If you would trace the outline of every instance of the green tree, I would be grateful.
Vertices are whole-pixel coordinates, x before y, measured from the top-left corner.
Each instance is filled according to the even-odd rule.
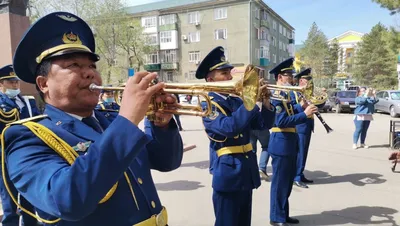
[[[337,40],[338,39],[334,39],[329,45],[329,47],[325,63],[325,68],[324,72],[328,79],[328,83],[331,85],[335,76],[338,71],[339,54],[341,49]]]
[[[389,89],[396,85],[397,81],[396,63],[396,57],[389,51],[388,42],[385,38],[388,32],[388,29],[379,23],[372,28],[371,32],[365,35],[360,43],[354,62],[353,78],[360,84],[363,85],[372,86],[376,88]]]
[[[386,9],[390,10],[390,14],[392,15],[396,14],[400,12],[400,0],[372,0],[372,1],[377,3],[381,5],[382,8],[386,8]]]
[[[309,31],[307,39],[304,43],[304,47],[301,49],[300,54],[305,63],[306,67],[311,67],[313,76],[315,79],[315,83],[318,87],[322,85],[322,78],[326,75],[325,70],[326,58],[328,57],[329,47],[327,43],[327,38],[325,34],[320,30],[315,22],[314,22],[311,27]]]
[[[121,0],[71,0],[67,1],[57,0],[32,0],[29,6],[29,15],[32,22],[45,15],[51,12],[58,11],[65,11],[70,12],[80,17],[86,21],[92,29],[95,36],[96,46],[96,51],[100,56],[100,60],[98,63],[98,69],[102,76],[103,82],[107,84],[116,83],[126,80],[128,72],[127,71],[128,68],[135,68],[139,71],[143,65],[146,54],[150,52],[152,48],[146,45],[146,37],[143,33],[143,29],[140,22],[124,12],[124,5]]]

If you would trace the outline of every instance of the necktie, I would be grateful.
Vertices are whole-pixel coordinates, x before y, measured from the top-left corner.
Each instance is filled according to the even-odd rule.
[[[82,119],[82,122],[94,129],[96,131],[100,133],[104,132],[103,131],[100,125],[95,118],[91,116],[92,117],[87,117]]]

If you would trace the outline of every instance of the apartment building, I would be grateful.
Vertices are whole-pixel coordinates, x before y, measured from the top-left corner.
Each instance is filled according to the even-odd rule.
[[[131,16],[141,19],[144,30],[144,34],[149,36],[149,45],[154,45],[156,50],[146,57],[145,70],[158,72],[162,80],[170,82],[199,82],[195,77],[195,72],[202,59],[216,46],[221,46],[225,48],[226,59],[236,67],[237,71],[243,71],[247,64],[253,64],[265,70],[264,77],[270,80],[274,79],[267,72],[278,63],[289,57],[294,55],[294,28],[269,7],[261,0],[168,0],[164,1],[131,7],[126,9]]]

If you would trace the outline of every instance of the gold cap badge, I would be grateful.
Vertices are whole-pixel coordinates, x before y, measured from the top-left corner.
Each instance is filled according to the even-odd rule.
[[[80,40],[78,35],[77,35],[72,32],[68,33],[64,33],[62,40],[65,44],[82,44],[81,40]]]

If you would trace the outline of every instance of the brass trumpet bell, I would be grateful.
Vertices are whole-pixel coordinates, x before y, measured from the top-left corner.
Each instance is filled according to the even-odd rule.
[[[184,94],[188,95],[201,96],[207,104],[207,108],[203,110],[200,104],[196,105],[186,104],[178,104],[170,105],[163,103],[156,103],[155,97],[153,97],[146,114],[150,120],[155,120],[155,113],[158,112],[182,115],[186,115],[206,117],[211,113],[211,99],[208,94],[208,92],[213,92],[227,94],[237,96],[243,100],[245,108],[249,111],[253,109],[256,103],[258,95],[259,86],[258,73],[254,70],[244,74],[243,78],[238,81],[209,82],[203,83],[166,83],[164,88],[160,93],[177,94]],[[114,91],[114,98],[116,103],[120,105],[121,103],[119,96],[120,92],[124,92],[124,87],[108,87],[91,84],[89,89],[94,90]]]

